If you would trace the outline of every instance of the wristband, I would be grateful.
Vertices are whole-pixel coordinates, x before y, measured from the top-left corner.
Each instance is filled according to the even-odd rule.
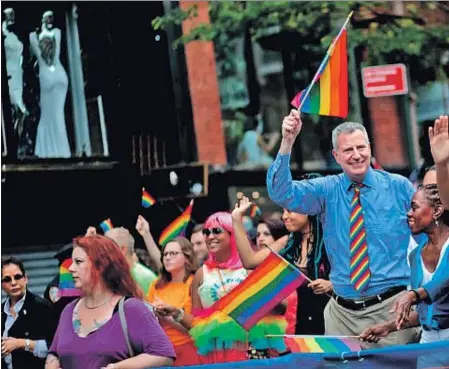
[[[411,292],[415,294],[416,300],[415,302],[418,303],[422,300],[421,299],[419,292],[416,290],[412,289],[408,292]]]
[[[184,308],[183,310],[182,308],[178,310],[180,311],[177,317],[173,319],[178,323],[181,322],[184,317]]]

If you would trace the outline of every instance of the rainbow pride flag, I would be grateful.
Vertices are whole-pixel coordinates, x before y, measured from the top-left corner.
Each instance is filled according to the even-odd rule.
[[[243,327],[248,330],[267,314],[279,303],[288,296],[306,281],[306,277],[295,267],[277,254],[272,252],[246,279],[213,305],[213,309],[221,311],[231,317]]]
[[[159,240],[159,244],[164,247],[170,240],[182,234],[185,229],[190,221],[192,211],[193,207],[193,199],[181,215],[174,220],[165,228],[161,234]]]
[[[347,21],[329,48],[317,72],[308,88],[302,91],[295,96],[291,102],[292,105],[301,111],[306,113],[337,117],[346,118],[348,114],[348,73],[347,50],[347,35],[346,26]]]
[[[260,209],[257,204],[252,204],[250,210],[250,214],[248,215],[252,218],[257,217],[255,216],[260,216],[262,213]]]
[[[105,233],[113,228],[113,226],[112,222],[110,218],[108,218],[100,223],[100,227],[101,227],[104,233]]]
[[[337,353],[355,351],[360,351],[361,349],[360,343],[355,338],[339,337],[315,336],[285,336],[285,341],[290,350],[295,353]]]
[[[72,275],[69,271],[69,268],[72,262],[72,258],[67,258],[69,259],[64,260],[60,267],[59,278],[59,296],[63,297],[67,297],[80,296],[80,290],[76,289]]]
[[[156,200],[144,189],[146,188],[142,188],[142,197],[141,201],[142,207],[147,208],[148,208],[155,204],[156,202]]]

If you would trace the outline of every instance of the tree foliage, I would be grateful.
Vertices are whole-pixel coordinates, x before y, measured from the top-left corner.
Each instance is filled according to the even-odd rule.
[[[393,14],[392,2],[365,2],[347,1],[343,2],[297,1],[252,1],[246,2],[224,1],[210,1],[209,8],[211,23],[198,25],[188,35],[183,35],[174,42],[174,46],[196,40],[214,41],[218,61],[232,60],[232,40],[243,32],[247,27],[254,41],[261,41],[274,31],[281,34],[296,35],[297,42],[290,46],[293,52],[319,56],[323,56],[331,41],[349,12],[354,10],[349,37],[349,43],[351,47],[367,46],[367,53],[366,63],[372,65],[385,63],[404,62],[411,68],[412,79],[419,79],[424,70],[433,71],[435,76],[442,70],[442,52],[449,50],[449,7],[447,2],[403,2],[405,10],[403,15]],[[152,24],[155,29],[163,29],[170,25],[180,25],[184,20],[197,16],[197,10],[194,4],[186,11],[177,8],[161,17],[154,18]]]

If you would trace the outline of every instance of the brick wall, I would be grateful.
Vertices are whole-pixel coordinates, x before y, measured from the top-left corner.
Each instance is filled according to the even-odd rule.
[[[374,144],[374,155],[381,166],[387,168],[393,168],[397,167],[402,168],[408,165],[408,160],[406,150],[407,144],[404,138],[402,127],[405,122],[400,121],[401,117],[398,113],[398,108],[394,97],[386,97],[368,98],[368,107],[370,112],[372,137]]]
[[[185,47],[189,86],[193,115],[197,147],[199,161],[206,162],[213,164],[226,164],[226,158],[225,139],[223,129],[220,100],[219,89],[217,78],[214,46],[212,42],[198,41],[189,42]],[[182,28],[184,34],[188,34],[192,28],[201,23],[210,23],[208,11],[209,5],[209,1],[180,1],[180,9],[187,9],[192,5],[196,4],[198,8],[198,17],[184,22]]]

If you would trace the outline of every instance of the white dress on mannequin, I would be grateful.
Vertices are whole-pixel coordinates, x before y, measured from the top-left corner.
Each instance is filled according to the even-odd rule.
[[[66,72],[59,59],[60,54],[61,32],[57,27],[50,31],[43,31],[39,38],[35,31],[30,34],[30,44],[34,53],[37,57],[39,66],[40,92],[40,100],[41,114],[37,132],[35,152],[36,156],[42,158],[66,158],[71,157],[71,153],[66,129],[64,109],[68,86],[68,78]],[[38,42],[42,42],[50,51],[44,56]],[[49,57],[52,46],[54,50],[54,55]]]
[[[4,42],[7,74],[9,79],[8,80],[9,90],[11,105],[16,106],[24,113],[26,110],[23,100],[23,72],[22,68],[23,50],[23,44],[14,32],[3,30],[5,37]]]

